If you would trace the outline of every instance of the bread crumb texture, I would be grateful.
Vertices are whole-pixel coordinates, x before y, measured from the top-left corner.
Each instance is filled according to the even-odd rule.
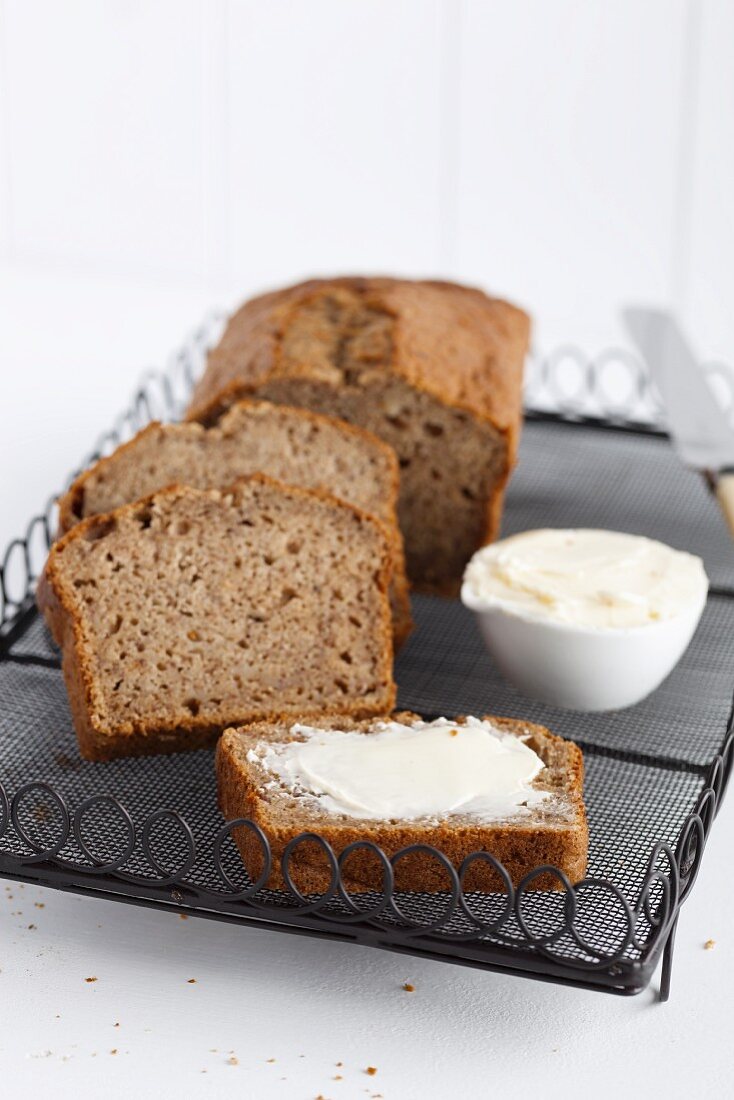
[[[63,654],[63,667],[82,756],[92,759],[197,748],[214,743],[224,726],[270,716],[313,712],[381,714],[393,701],[391,617],[388,600],[389,546],[382,527],[373,519],[343,503],[255,475],[228,492],[172,488],[107,515],[84,520],[52,548],[37,598]]]

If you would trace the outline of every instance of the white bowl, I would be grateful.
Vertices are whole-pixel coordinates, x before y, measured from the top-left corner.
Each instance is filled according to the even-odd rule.
[[[466,569],[461,595],[464,605],[475,611],[484,641],[502,674],[527,694],[555,706],[588,711],[610,710],[633,705],[653,691],[673,669],[691,640],[706,602],[708,583],[701,559],[649,539],[617,532],[582,529],[541,529],[516,535],[477,551]]]
[[[479,627],[488,649],[502,674],[526,694],[552,705],[576,710],[597,711],[617,709],[637,703],[657,688],[678,662],[691,640],[705,605],[704,599],[673,618],[631,628],[589,628],[540,620],[503,607],[475,606]],[[462,599],[467,606],[472,606],[470,594],[462,592]]]

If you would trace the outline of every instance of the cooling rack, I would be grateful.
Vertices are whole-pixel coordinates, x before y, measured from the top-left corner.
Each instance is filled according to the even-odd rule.
[[[652,697],[632,708],[609,714],[571,714],[530,701],[498,678],[471,617],[458,602],[427,597],[413,599],[417,629],[395,662],[400,706],[431,716],[491,712],[539,722],[582,745],[586,764],[585,799],[591,824],[588,878],[574,886],[555,868],[559,890],[545,894],[531,889],[539,867],[514,889],[492,853],[476,853],[457,869],[438,850],[429,850],[445,877],[446,891],[431,895],[401,892],[394,885],[394,865],[413,856],[415,846],[390,859],[367,843],[382,874],[382,891],[350,896],[341,879],[350,851],[337,857],[322,838],[307,833],[283,854],[284,891],[266,890],[271,857],[267,836],[250,822],[263,850],[259,878],[249,875],[216,808],[212,754],[206,751],[93,765],[78,758],[58,656],[33,606],[33,591],[55,524],[53,501],[7,549],[0,567],[0,876],[87,894],[300,934],[338,939],[446,961],[622,994],[640,993],[663,956],[660,996],[668,997],[675,929],[681,907],[695,882],[709,833],[726,789],[732,762],[732,690],[734,686],[734,557],[726,530],[700,478],[678,466],[659,424],[659,404],[640,365],[626,351],[606,352],[592,361],[573,347],[531,360],[521,457],[507,500],[504,533],[547,525],[595,525],[649,535],[702,555],[713,587],[701,625],[681,664]],[[207,350],[222,323],[215,317],[174,357],[165,373],[148,373],[130,406],[90,457],[107,452],[153,418],[177,419]],[[332,880],[323,895],[303,895],[289,865],[298,844],[317,845]],[[504,893],[481,892],[474,881],[487,863],[505,878]],[[729,376],[718,366],[717,386]]]

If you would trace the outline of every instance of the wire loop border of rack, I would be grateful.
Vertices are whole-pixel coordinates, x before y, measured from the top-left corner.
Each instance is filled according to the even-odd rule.
[[[681,907],[696,880],[710,830],[728,784],[734,753],[734,734],[730,720],[722,748],[709,769],[695,807],[684,822],[674,846],[659,841],[651,850],[644,879],[634,901],[609,879],[587,878],[573,886],[558,867],[536,867],[515,887],[502,863],[483,850],[467,856],[458,871],[442,852],[429,845],[412,845],[389,857],[371,841],[359,841],[337,855],[323,837],[307,832],[289,842],[279,862],[288,905],[270,903],[261,895],[272,870],[272,854],[267,837],[256,823],[245,819],[225,823],[213,838],[211,855],[222,889],[207,889],[188,880],[201,851],[193,832],[181,813],[164,807],[149,815],[138,830],[125,804],[110,794],[93,795],[71,811],[62,795],[46,781],[28,782],[11,796],[0,782],[0,842],[14,833],[23,854],[0,851],[0,873],[21,874],[23,868],[48,864],[69,875],[116,881],[128,888],[158,891],[162,901],[257,915],[278,922],[321,920],[327,926],[368,926],[405,945],[422,937],[452,943],[487,943],[533,952],[575,971],[623,976],[658,956],[673,930]],[[597,424],[659,433],[661,405],[642,363],[625,349],[609,349],[593,359],[569,344],[544,357],[530,354],[526,385],[526,418]],[[81,470],[135,434],[151,420],[179,420],[208,350],[220,334],[224,318],[214,314],[173,358],[165,372],[147,371],[130,404],[82,465]],[[31,519],[24,536],[9,543],[0,565],[0,650],[24,612],[32,606],[33,592],[55,529],[55,496],[42,513]],[[442,914],[430,922],[415,921],[400,905],[395,887],[395,864],[419,850],[438,862],[447,878],[448,898]],[[592,889],[612,895],[624,915],[625,931],[611,951],[588,942],[576,925],[581,896]],[[82,831],[86,814],[103,803],[117,811],[127,836],[121,851],[114,859],[99,860],[86,844]],[[239,888],[223,864],[222,847],[236,827],[252,830],[261,845],[263,869],[257,879]],[[527,920],[523,906],[539,875],[554,876],[563,895],[562,918],[554,929],[538,934]],[[298,846],[307,842],[319,844],[331,871],[330,887],[317,897],[302,894],[291,874],[291,859]],[[357,904],[343,883],[342,870],[354,850],[369,849],[382,868],[383,890],[371,893],[369,909]],[[485,863],[504,884],[504,902],[498,916],[486,921],[471,907],[472,894],[463,890],[467,873],[476,862]],[[32,793],[48,797],[56,807],[60,825],[54,844],[42,846],[29,834],[22,822],[22,803]],[[185,858],[175,870],[165,869],[153,853],[152,830],[164,819],[177,823],[185,842]],[[734,372],[720,363],[706,368],[727,412],[734,412]],[[135,852],[141,852],[153,875],[135,875],[124,868]],[[61,852],[72,836],[85,862],[61,858]],[[578,958],[554,950],[564,939],[582,953]],[[447,929],[458,916],[466,930]],[[613,379],[618,393],[612,395],[609,378]]]

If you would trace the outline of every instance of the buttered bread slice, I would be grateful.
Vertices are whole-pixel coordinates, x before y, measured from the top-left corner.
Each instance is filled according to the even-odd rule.
[[[226,725],[310,712],[365,716],[383,712],[393,704],[391,616],[387,594],[390,562],[390,544],[379,522],[344,502],[256,475],[223,492],[171,487],[141,501],[79,523],[52,548],[39,587],[37,601],[63,654],[63,669],[82,756],[94,760],[198,748],[213,743]]]
[[[586,872],[588,833],[583,797],[583,757],[578,747],[531,723],[495,717],[426,721],[412,713],[398,713],[390,717],[362,722],[336,718],[283,720],[226,730],[217,748],[219,805],[226,819],[246,818],[256,823],[268,837],[273,856],[269,887],[284,888],[281,861],[286,846],[302,833],[316,833],[330,844],[337,857],[354,842],[371,841],[389,858],[409,845],[430,845],[443,853],[458,871],[469,854],[485,851],[501,862],[514,885],[539,866],[557,866],[574,883]],[[396,888],[412,892],[448,890],[448,875],[435,858],[422,851],[397,861],[394,867]],[[311,841],[294,846],[289,865],[293,880],[303,893],[323,893],[329,888],[332,876],[323,852]],[[381,890],[384,872],[375,854],[360,846],[343,861],[342,880],[351,891]],[[257,878],[262,868],[261,845],[253,831],[240,827],[233,832],[251,877]],[[464,889],[503,889],[506,883],[485,861],[468,872]],[[531,881],[532,889],[557,889],[561,884],[557,876],[544,872]]]

